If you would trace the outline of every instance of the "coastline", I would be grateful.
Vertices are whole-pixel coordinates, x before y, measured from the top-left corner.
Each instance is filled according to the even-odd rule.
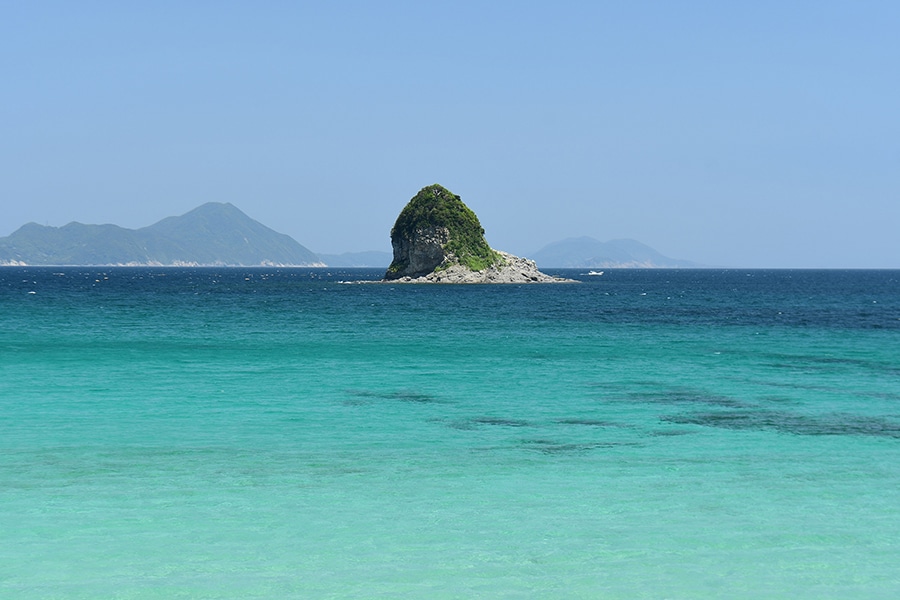
[[[452,264],[444,269],[439,269],[425,275],[415,277],[407,276],[394,279],[382,279],[382,283],[423,284],[523,284],[546,283],[581,283],[576,280],[551,276],[539,271],[534,261],[504,252],[494,250],[503,257],[503,264],[495,265],[481,271],[474,271],[460,264]]]

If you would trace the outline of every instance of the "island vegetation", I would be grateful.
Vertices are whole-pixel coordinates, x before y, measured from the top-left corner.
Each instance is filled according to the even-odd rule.
[[[474,212],[463,203],[460,197],[438,184],[423,187],[408,203],[398,217],[391,231],[391,240],[394,247],[402,246],[425,233],[443,229],[446,239],[442,245],[445,255],[453,257],[451,261],[441,261],[434,269],[448,268],[453,261],[475,271],[481,271],[502,261],[502,255],[490,248],[484,236],[484,230]],[[409,254],[395,253],[394,260],[388,269],[388,274],[400,274],[409,268]]]
[[[393,249],[393,260],[385,274],[384,280],[405,283],[529,283],[572,281],[540,273],[533,261],[493,249],[487,243],[484,230],[476,214],[462,202],[461,198],[440,185],[434,184],[421,189],[404,207],[391,230],[391,241]]]

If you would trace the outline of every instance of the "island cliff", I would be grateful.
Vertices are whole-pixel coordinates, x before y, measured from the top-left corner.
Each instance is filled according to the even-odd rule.
[[[440,185],[434,184],[419,191],[402,210],[391,231],[393,260],[384,276],[384,280],[414,283],[523,283],[571,281],[550,276],[540,272],[532,261],[492,249],[485,240],[484,231],[475,213],[464,204],[459,197]]]

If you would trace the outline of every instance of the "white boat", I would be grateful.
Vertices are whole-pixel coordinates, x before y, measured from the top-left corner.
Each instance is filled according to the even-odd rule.
[[[602,271],[592,271],[594,270],[588,272],[589,277],[590,276],[600,276],[604,274],[604,272]]]

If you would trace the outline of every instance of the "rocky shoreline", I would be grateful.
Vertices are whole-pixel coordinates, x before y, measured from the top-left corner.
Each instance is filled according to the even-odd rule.
[[[574,280],[550,276],[539,271],[534,261],[500,251],[495,251],[503,258],[501,263],[479,271],[474,271],[451,260],[445,261],[448,267],[438,269],[425,275],[417,277],[411,277],[407,276],[389,280],[385,279],[384,283],[424,283],[447,284],[483,284],[564,283],[578,283]]]

